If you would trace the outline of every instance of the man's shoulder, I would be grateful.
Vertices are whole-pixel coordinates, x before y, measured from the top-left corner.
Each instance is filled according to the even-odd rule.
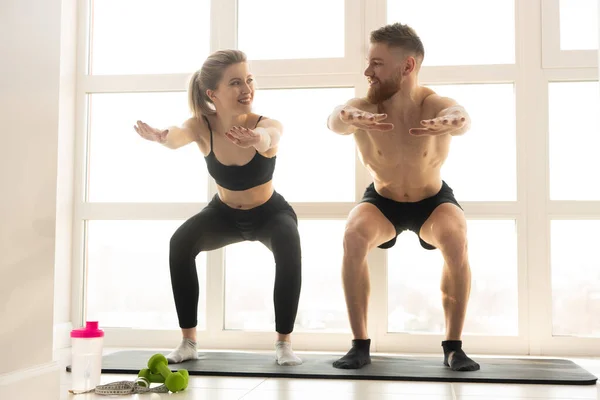
[[[349,100],[346,104],[346,105],[358,108],[359,109],[367,112],[371,112],[373,113],[377,112],[377,105],[369,102],[366,98],[364,98],[356,97]]]
[[[423,99],[422,103],[424,109],[429,110],[435,113],[439,112],[443,109],[456,105],[456,101],[450,98],[441,96],[433,90],[429,88],[423,88]]]
[[[427,87],[423,87],[422,86],[421,91],[422,105],[427,106],[439,102],[441,98],[441,96],[432,89]]]

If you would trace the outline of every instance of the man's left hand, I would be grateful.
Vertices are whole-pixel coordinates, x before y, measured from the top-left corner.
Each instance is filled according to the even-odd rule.
[[[413,128],[409,129],[409,134],[417,136],[435,136],[449,134],[465,126],[466,120],[464,116],[449,115],[448,116],[438,117],[433,119],[423,120],[421,122],[422,128]]]

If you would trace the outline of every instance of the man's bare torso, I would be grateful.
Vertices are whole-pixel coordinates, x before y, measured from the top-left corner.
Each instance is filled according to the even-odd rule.
[[[373,113],[386,113],[388,118],[379,122],[392,123],[395,127],[390,131],[373,131],[357,130],[354,135],[361,161],[371,174],[376,190],[383,196],[399,202],[415,202],[434,195],[441,189],[441,168],[448,155],[451,139],[451,135],[431,136],[414,136],[409,133],[409,128],[422,127],[419,121],[434,118],[437,111],[423,106],[423,102],[414,106],[414,110],[394,110],[378,108],[378,106],[365,101],[360,109]]]

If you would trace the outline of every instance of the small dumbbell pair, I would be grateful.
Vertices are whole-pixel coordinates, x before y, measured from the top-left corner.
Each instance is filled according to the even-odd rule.
[[[165,378],[161,375],[152,373],[148,368],[141,369],[138,374],[138,377],[135,382],[140,386],[145,387],[149,387],[153,383],[165,383]]]
[[[184,390],[187,388],[189,381],[189,374],[187,370],[183,369],[173,372],[169,369],[167,360],[165,356],[161,354],[154,354],[148,362],[148,367],[141,370],[136,381],[140,386],[149,387],[151,383],[164,383],[168,390],[174,393]]]

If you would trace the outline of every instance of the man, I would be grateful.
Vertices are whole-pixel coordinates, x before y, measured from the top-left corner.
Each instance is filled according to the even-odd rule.
[[[336,368],[356,369],[370,363],[370,340],[367,333],[367,312],[370,287],[367,255],[375,246],[386,250],[394,245],[397,237],[403,230],[410,230],[418,234],[422,247],[429,250],[440,249],[444,259],[441,287],[446,327],[446,339],[442,343],[445,365],[456,371],[476,371],[481,367],[463,352],[461,337],[470,290],[471,275],[467,252],[466,220],[461,207],[454,197],[452,189],[441,178],[441,168],[447,157],[452,137],[464,134],[470,128],[470,119],[465,109],[452,99],[439,96],[433,90],[419,85],[418,73],[424,57],[424,45],[411,27],[397,23],[385,26],[371,33],[367,68],[364,72],[370,83],[367,97],[351,99],[344,105],[336,107],[328,119],[327,124],[330,130],[342,135],[353,134],[363,163],[372,176],[373,182],[365,191],[363,199],[349,214],[344,237],[344,252],[342,273],[345,296],[351,327],[354,337],[350,351],[342,358],[333,363]]]

